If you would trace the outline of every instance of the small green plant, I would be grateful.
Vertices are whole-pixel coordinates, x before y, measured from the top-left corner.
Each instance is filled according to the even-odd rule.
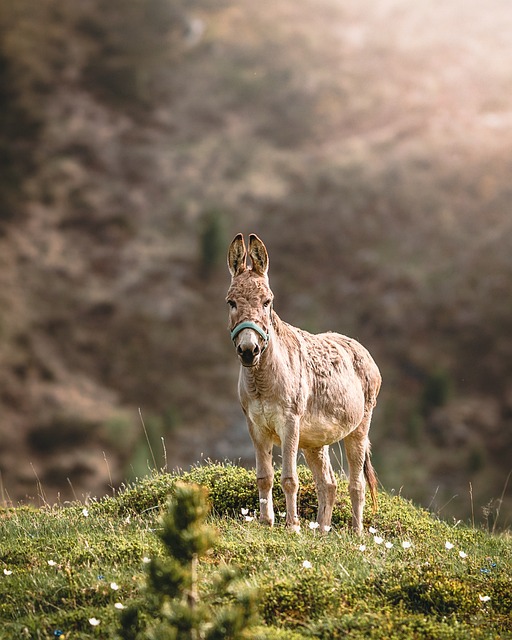
[[[420,401],[420,409],[422,416],[427,417],[431,414],[434,409],[444,406],[448,401],[452,393],[452,382],[449,373],[442,369],[436,369],[429,374],[425,383]]]
[[[203,276],[208,276],[211,270],[224,262],[226,241],[225,222],[223,213],[216,209],[210,209],[203,215],[200,236],[200,251],[201,271]]]
[[[231,603],[214,607],[199,596],[198,566],[200,558],[204,557],[213,546],[216,536],[214,529],[205,523],[209,510],[205,489],[197,485],[178,482],[166,513],[161,520],[162,530],[158,533],[166,553],[165,557],[152,559],[149,565],[147,599],[132,605],[125,610],[121,618],[121,635],[124,640],[215,640],[223,638],[241,638],[244,630],[251,622],[254,607],[252,595],[244,591]],[[230,587],[236,576],[234,571],[226,570],[219,573],[214,584],[214,602],[230,596]]]

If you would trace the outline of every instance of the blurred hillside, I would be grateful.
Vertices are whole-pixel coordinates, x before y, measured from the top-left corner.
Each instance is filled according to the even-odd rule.
[[[141,409],[158,464],[190,465],[203,455],[252,462],[252,450],[235,394],[238,369],[226,329],[226,247],[236,231],[255,232],[268,244],[277,312],[287,321],[315,332],[330,329],[356,337],[370,349],[383,371],[384,385],[373,427],[375,465],[384,485],[453,516],[481,518],[483,506],[492,523],[512,462],[512,185],[512,9],[506,0],[429,2],[400,0],[269,2],[193,0],[85,0],[75,3],[5,0],[0,7],[0,420],[1,499],[36,498],[42,487],[48,500],[100,493],[147,468],[148,452],[137,408]],[[499,524],[512,523],[512,490],[509,485]]]

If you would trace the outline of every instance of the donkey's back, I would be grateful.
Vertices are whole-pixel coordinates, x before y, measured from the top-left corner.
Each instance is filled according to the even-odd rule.
[[[381,376],[377,366],[367,349],[356,340],[334,332],[315,334],[310,333],[281,321],[282,330],[280,338],[285,346],[286,359],[290,360],[295,352],[299,353],[297,365],[289,372],[294,378],[294,384],[279,385],[276,395],[276,401],[288,405],[290,396],[290,389],[295,386],[298,392],[303,398],[302,408],[297,409],[300,415],[299,448],[321,447],[332,444],[346,437],[360,425],[366,413],[371,412],[376,403],[381,384]]]

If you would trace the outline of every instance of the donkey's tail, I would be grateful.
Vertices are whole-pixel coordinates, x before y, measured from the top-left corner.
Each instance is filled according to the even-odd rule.
[[[378,509],[377,488],[377,477],[374,469],[371,462],[371,455],[370,446],[368,446],[366,451],[364,465],[363,469],[366,480],[369,487],[372,501],[373,509],[374,513]]]

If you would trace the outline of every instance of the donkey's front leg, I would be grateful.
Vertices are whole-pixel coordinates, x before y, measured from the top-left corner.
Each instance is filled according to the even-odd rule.
[[[287,423],[282,439],[282,472],[281,483],[286,501],[286,527],[292,531],[296,532],[300,532],[300,525],[297,510],[298,477],[297,472],[297,459],[299,435],[299,426],[298,421]]]
[[[274,473],[272,458],[273,441],[263,436],[257,432],[253,426],[249,424],[249,430],[255,449],[257,483],[259,495],[260,511],[260,515],[259,519],[261,523],[271,526],[274,524],[274,514],[272,492]]]

